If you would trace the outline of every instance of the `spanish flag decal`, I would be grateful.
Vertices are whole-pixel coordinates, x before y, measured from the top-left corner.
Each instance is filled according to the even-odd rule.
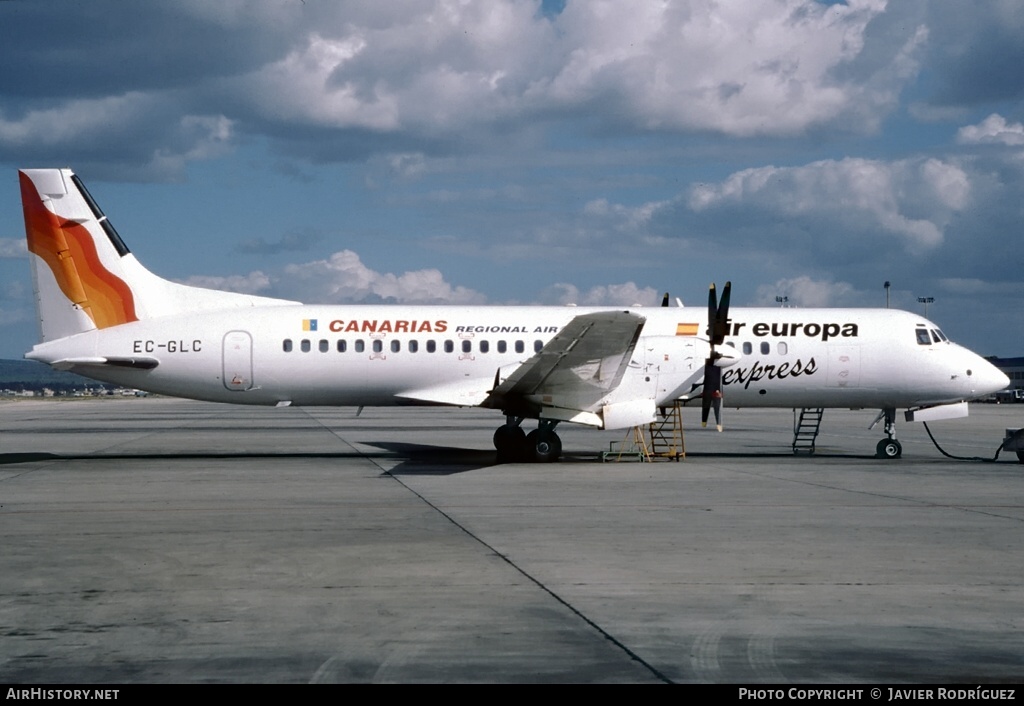
[[[695,336],[698,334],[699,324],[695,323],[677,323],[676,336]]]

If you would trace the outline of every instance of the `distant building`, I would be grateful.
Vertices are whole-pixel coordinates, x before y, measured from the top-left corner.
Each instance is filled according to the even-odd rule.
[[[996,393],[996,399],[1010,401],[1024,401],[1024,357],[1004,358],[990,357],[986,359],[1010,378],[1010,383],[1006,391]]]

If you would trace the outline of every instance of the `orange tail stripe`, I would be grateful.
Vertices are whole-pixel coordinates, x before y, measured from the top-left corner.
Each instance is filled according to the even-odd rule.
[[[83,225],[69,221],[62,221],[45,207],[35,186],[25,174],[19,174],[29,251],[43,259],[51,270],[61,290],[69,300],[83,309],[100,329],[138,320],[131,290],[126,283],[104,267],[100,259],[91,235]]]

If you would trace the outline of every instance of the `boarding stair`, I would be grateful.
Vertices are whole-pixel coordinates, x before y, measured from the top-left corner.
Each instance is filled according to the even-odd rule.
[[[792,444],[792,450],[794,454],[805,453],[809,455],[814,453],[816,440],[818,436],[823,415],[823,408],[800,408],[799,418],[794,408],[794,436]]]

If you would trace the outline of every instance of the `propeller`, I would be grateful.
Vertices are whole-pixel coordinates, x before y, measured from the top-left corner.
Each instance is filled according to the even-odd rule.
[[[729,331],[728,313],[731,287],[731,282],[726,282],[719,302],[715,284],[710,284],[708,303],[708,325],[707,334],[710,345],[710,352],[705,364],[702,397],[702,427],[706,427],[708,417],[713,405],[715,406],[717,429],[721,431],[720,411],[722,396],[722,369],[717,363],[724,357],[715,347],[721,345]]]
[[[664,308],[669,306],[669,292],[666,292],[663,297],[661,305]]]

